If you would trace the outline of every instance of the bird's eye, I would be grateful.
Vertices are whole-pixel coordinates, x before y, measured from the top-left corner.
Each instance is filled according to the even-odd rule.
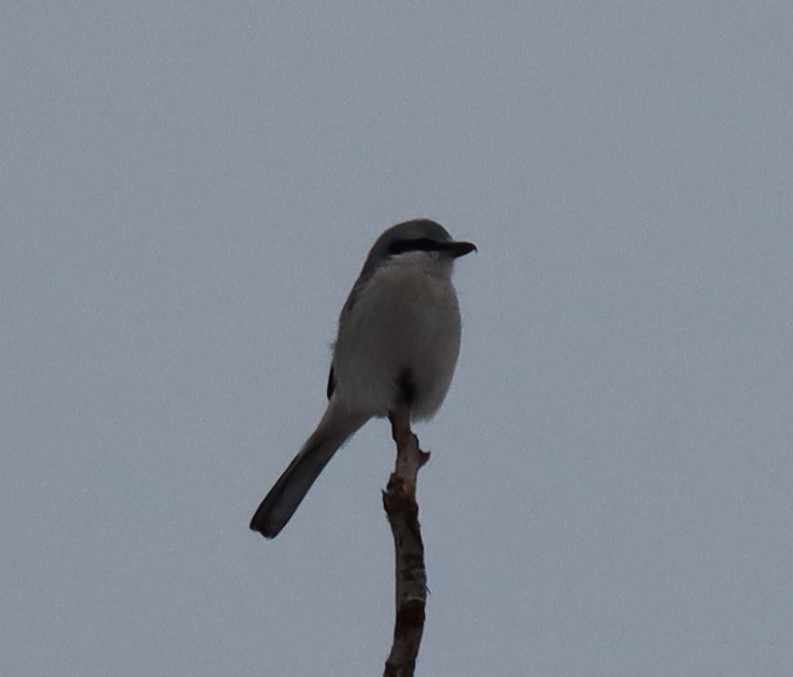
[[[388,253],[392,256],[409,252],[419,251],[428,252],[434,252],[440,249],[439,242],[426,237],[424,238],[419,238],[399,240],[392,242],[389,246]]]

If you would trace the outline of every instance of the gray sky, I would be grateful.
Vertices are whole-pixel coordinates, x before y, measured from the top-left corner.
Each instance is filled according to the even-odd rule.
[[[10,3],[0,22],[0,367],[0,673],[7,675],[378,675],[391,640],[393,547],[379,497],[394,457],[385,423],[372,422],[338,455],[280,538],[269,543],[246,529],[252,511],[319,419],[337,313],[372,241],[388,225],[414,216],[430,216],[480,249],[460,262],[456,276],[464,317],[463,351],[453,388],[438,418],[418,430],[433,459],[421,473],[419,490],[431,588],[420,675],[732,676],[793,674],[793,277],[793,6],[788,2],[466,4],[145,2]]]

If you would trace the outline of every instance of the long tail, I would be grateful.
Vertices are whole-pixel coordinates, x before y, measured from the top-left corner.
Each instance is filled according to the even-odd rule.
[[[368,417],[357,416],[345,411],[335,402],[331,401],[320,423],[261,503],[250,522],[250,528],[261,533],[265,538],[274,538],[288,522],[315,481],[334,454],[350,436],[354,433],[367,421]]]

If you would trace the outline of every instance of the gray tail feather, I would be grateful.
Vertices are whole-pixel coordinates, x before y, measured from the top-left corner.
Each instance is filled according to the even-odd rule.
[[[301,449],[261,503],[250,522],[250,528],[261,533],[266,538],[275,538],[291,518],[315,481],[335,453],[349,437],[365,423],[368,417],[340,416],[338,411],[332,412],[333,404],[331,404],[317,428]]]

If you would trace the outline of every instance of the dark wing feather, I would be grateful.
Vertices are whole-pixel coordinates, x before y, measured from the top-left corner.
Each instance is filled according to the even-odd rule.
[[[335,379],[333,366],[331,364],[328,380],[326,392],[327,394],[327,398],[330,399],[335,389],[336,385],[336,381]]]

